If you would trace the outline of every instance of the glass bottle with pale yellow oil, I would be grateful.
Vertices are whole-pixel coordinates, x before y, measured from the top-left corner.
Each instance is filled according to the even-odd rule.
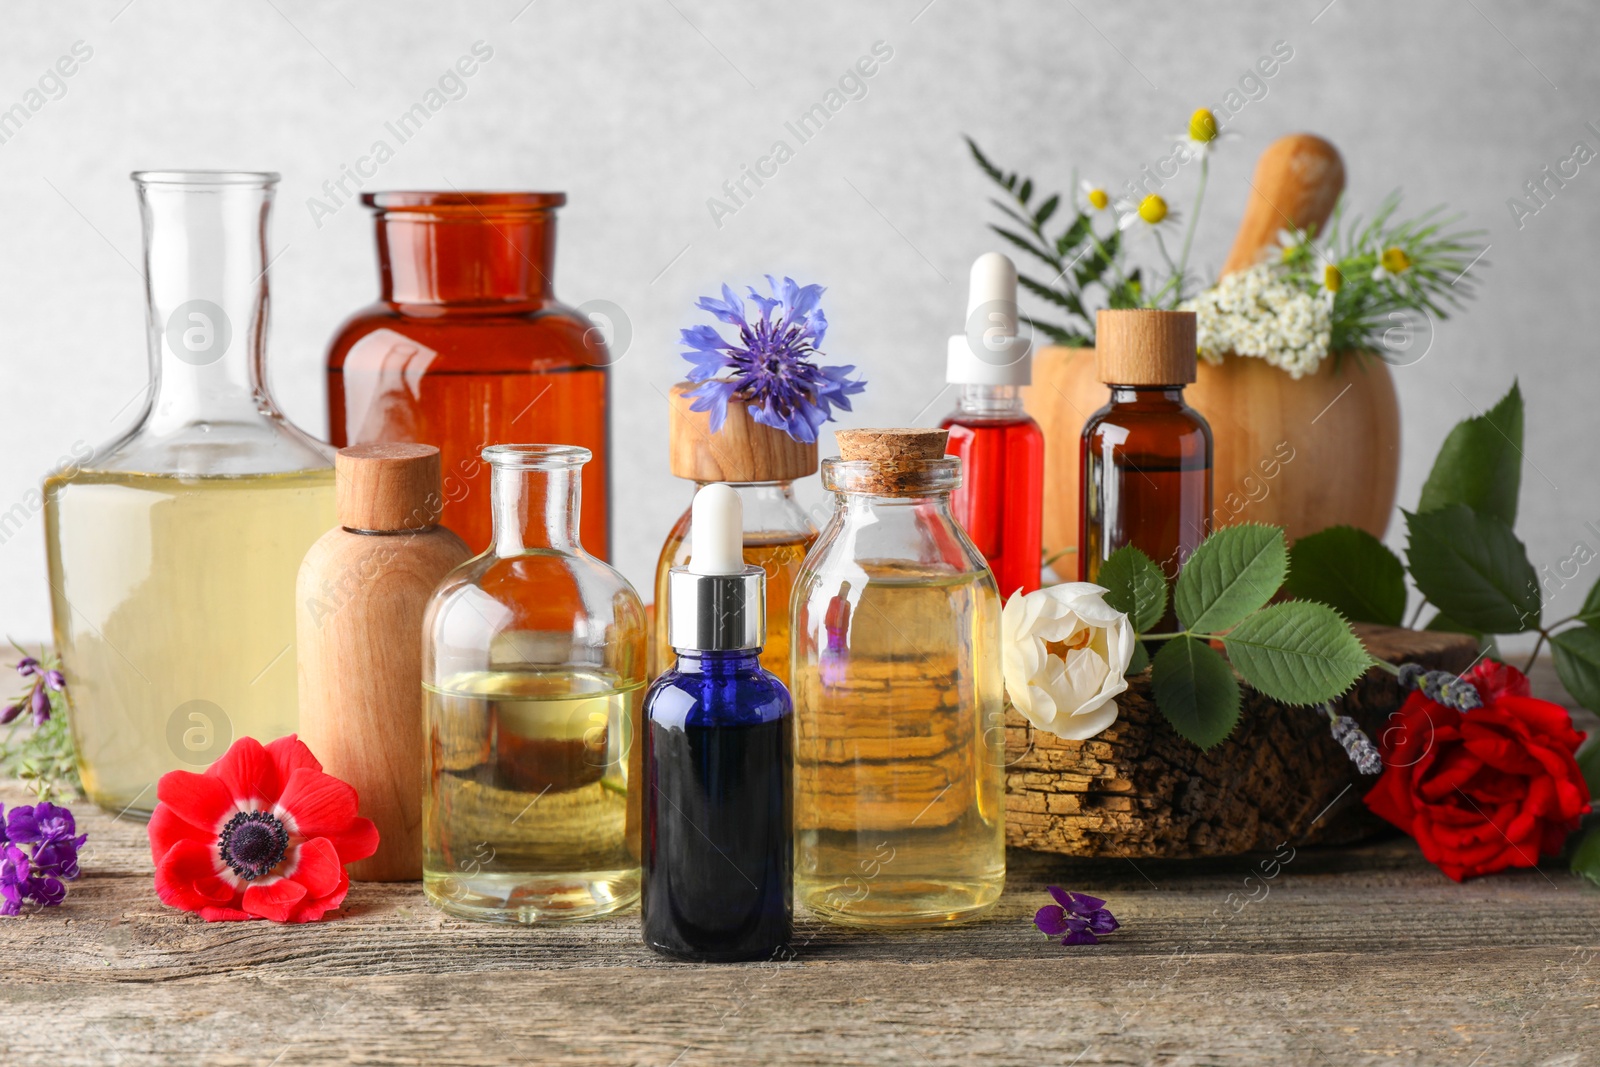
[[[960,483],[961,460],[945,455],[946,430],[837,430],[841,458],[822,462],[823,486],[837,495],[835,511],[802,566],[792,603],[792,685],[795,721],[795,898],[824,920],[860,926],[936,926],[980,917],[998,902],[1005,879],[1003,771],[1004,735],[999,593],[985,561],[951,514],[951,493]]]
[[[442,911],[469,919],[529,924],[597,917],[637,901],[640,888],[640,709],[646,678],[648,633],[642,601],[621,574],[584,550],[579,538],[580,468],[592,458],[589,449],[563,445],[494,445],[481,453],[489,467],[493,536],[489,549],[450,572],[430,599],[423,625],[423,682],[426,765],[423,821],[425,894]]]
[[[54,640],[69,680],[69,714],[83,786],[93,801],[113,812],[145,817],[154,809],[156,779],[172,769],[203,770],[242,735],[265,742],[297,729],[294,580],[306,549],[334,522],[332,452],[293,426],[279,413],[267,390],[264,354],[268,301],[266,232],[276,173],[190,171],[134,173],[142,216],[151,373],[135,428],[45,480],[44,496]]]
[[[679,383],[670,392],[670,463],[674,476],[695,482],[697,487],[719,482],[730,485],[740,496],[744,528],[743,555],[746,564],[761,567],[766,576],[767,642],[760,656],[761,665],[788,684],[790,666],[789,600],[803,561],[818,534],[815,526],[796,500],[792,483],[817,472],[817,444],[797,441],[781,429],[754,422],[740,398],[729,399],[722,428],[712,433],[709,412],[693,412],[692,383]],[[671,668],[676,656],[669,640],[666,605],[671,571],[689,565],[693,509],[686,509],[670,532],[660,553],[656,574],[651,677]]]

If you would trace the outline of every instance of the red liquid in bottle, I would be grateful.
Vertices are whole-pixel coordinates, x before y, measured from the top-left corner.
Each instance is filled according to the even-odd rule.
[[[1019,400],[1000,401],[992,406],[1004,409],[991,414],[978,412],[992,405],[973,403],[970,395],[979,388],[997,392],[1008,387],[969,387],[959,410],[940,425],[950,431],[946,453],[962,459],[962,484],[952,495],[952,512],[989,564],[1004,599],[1019,590],[1029,593],[1041,587],[1042,517],[1044,456],[1043,435],[1038,425],[1022,411]]]

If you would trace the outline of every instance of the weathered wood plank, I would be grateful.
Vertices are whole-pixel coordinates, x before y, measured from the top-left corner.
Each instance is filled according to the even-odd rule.
[[[426,905],[416,884],[356,886],[339,920],[299,927],[204,923],[162,907],[153,894],[141,825],[87,812],[86,872],[63,907],[0,923],[0,1064],[552,1063],[726,1064],[1211,1063],[1459,1064],[1585,1063],[1600,1038],[1600,894],[1554,865],[1455,886],[1431,869],[1401,837],[1353,849],[1302,849],[1275,871],[1263,856],[1197,861],[1064,858],[1013,850],[1008,891],[993,919],[957,930],[889,935],[840,930],[803,918],[792,963],[701,967],[664,961],[641,948],[636,914],[568,928],[503,928],[446,919]],[[1035,933],[1029,920],[1052,882],[1106,895],[1126,928],[1100,946],[1066,950]]]

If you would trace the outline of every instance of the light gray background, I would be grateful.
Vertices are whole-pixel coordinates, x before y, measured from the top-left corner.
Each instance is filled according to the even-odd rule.
[[[1445,200],[1488,231],[1481,300],[1466,316],[1443,325],[1427,358],[1397,373],[1406,428],[1401,503],[1412,504],[1447,427],[1497,399],[1519,375],[1530,409],[1520,530],[1537,565],[1558,563],[1581,541],[1600,552],[1596,251],[1600,163],[1592,163],[1519,231],[1505,201],[1580,140],[1599,150],[1600,10],[1591,0],[1519,5],[1507,0],[1267,0],[1183,5],[915,0],[791,4],[696,0],[343,4],[248,0],[228,4],[103,0],[91,4],[11,3],[0,39],[0,108],[15,103],[76,40],[94,56],[0,151],[0,512],[12,507],[76,442],[103,443],[131,418],[146,374],[137,218],[129,170],[186,167],[279,169],[284,176],[273,226],[271,385],[282,407],[304,428],[325,430],[322,357],[335,325],[376,293],[371,219],[355,204],[315,226],[305,201],[359,156],[477,40],[494,56],[367,187],[564,189],[556,291],[568,303],[607,299],[627,310],[634,337],[614,376],[615,538],[620,568],[646,590],[661,540],[689,492],[667,474],[665,389],[683,373],[675,342],[697,295],[773,272],[828,285],[829,356],[858,365],[872,384],[857,406],[857,424],[935,423],[951,400],[940,393],[945,337],[961,324],[966,265],[988,248],[986,189],[959,137],[971,132],[995,157],[1065,190],[1074,168],[1117,185],[1165,152],[1195,106],[1217,102],[1276,41],[1289,41],[1295,56],[1237,118],[1217,161],[1196,255],[1211,273],[1228,248],[1257,153],[1277,135],[1301,129],[1325,134],[1344,151],[1357,208],[1402,185],[1413,209]],[[0,627],[21,640],[49,634],[41,518],[0,544]],[[895,50],[867,87],[806,145],[783,130],[880,39]],[[705,201],[782,136],[798,153],[737,214],[715,227]],[[1553,603],[1565,615],[1600,571],[1591,564]]]

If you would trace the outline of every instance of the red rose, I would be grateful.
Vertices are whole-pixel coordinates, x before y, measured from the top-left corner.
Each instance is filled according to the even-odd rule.
[[[326,773],[305,744],[291,734],[263,746],[251,737],[241,737],[204,773],[170,771],[158,781],[158,803],[148,827],[158,896],[168,906],[194,912],[207,921],[265,919],[296,923],[316,920],[342,903],[351,884],[344,865],[374,854],[379,836],[373,823],[357,814],[358,799],[354,788]]]
[[[1416,691],[1390,720],[1379,742],[1386,769],[1365,800],[1369,809],[1415,838],[1424,856],[1455,881],[1508,868],[1534,866],[1541,854],[1556,854],[1589,808],[1590,794],[1574,756],[1585,735],[1573,729],[1569,713],[1558,705],[1528,696],[1527,680],[1521,673],[1500,663],[1483,663],[1466,677],[1483,697],[1484,706],[1465,713],[1444,707]]]

